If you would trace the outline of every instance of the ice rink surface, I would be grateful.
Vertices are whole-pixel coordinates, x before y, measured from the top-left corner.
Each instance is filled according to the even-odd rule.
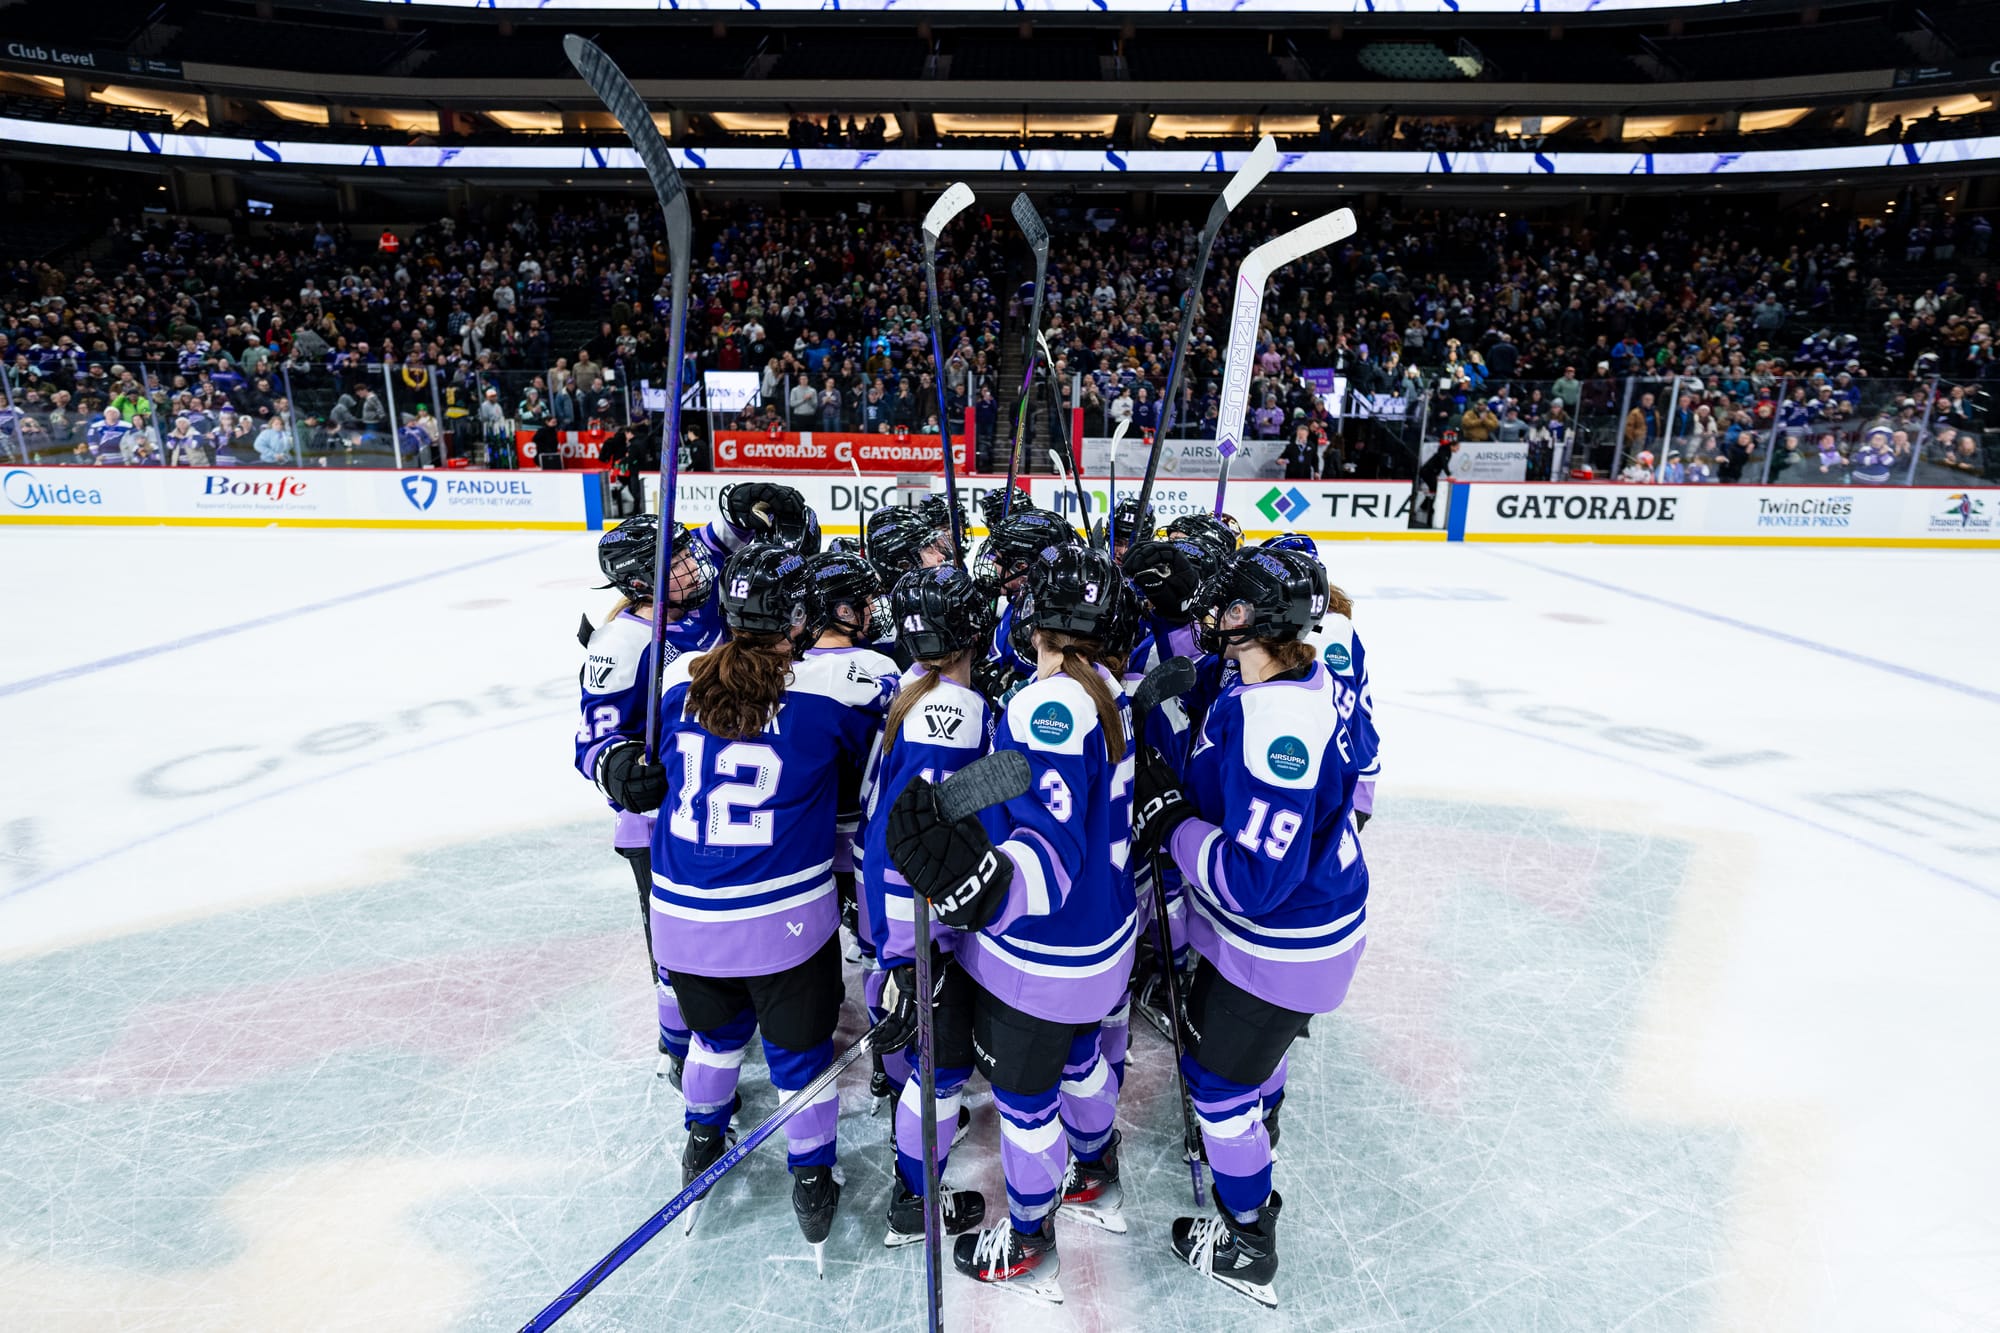
[[[947,1321],[957,1329],[2000,1329],[2000,636],[1992,555],[1910,552],[1372,544],[1328,550],[1369,650],[1386,764],[1377,817],[1363,839],[1373,878],[1368,949],[1347,1005],[1296,1048],[1277,1181],[1286,1196],[1276,1316],[1176,1265],[1164,1229],[1188,1205],[1166,1045],[1141,1023],[1124,1104],[1129,1236],[1058,1224],[1068,1304],[1057,1310],[947,1277]],[[570,767],[578,612],[601,607],[589,536],[14,528],[0,533],[0,736],[0,1302],[11,1325],[39,1330],[515,1329],[677,1189],[679,1102],[652,1075],[651,1003],[632,885],[599,800]],[[780,1151],[765,1149],[719,1187],[694,1238],[665,1234],[564,1321],[573,1329],[887,1329],[919,1326],[920,1253],[881,1248],[888,1118],[868,1116],[864,1063],[843,1084],[846,1192],[820,1283],[791,1217]],[[950,1172],[1002,1206],[990,1104]],[[775,1105],[753,1055],[744,1124]]]

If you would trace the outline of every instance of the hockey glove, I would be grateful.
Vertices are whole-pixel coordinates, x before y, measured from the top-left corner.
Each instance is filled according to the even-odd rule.
[[[1201,588],[1198,572],[1185,554],[1170,541],[1149,540],[1136,543],[1127,551],[1122,567],[1127,578],[1138,587],[1156,618],[1173,624],[1183,624],[1192,619]]]
[[[665,798],[667,787],[667,772],[664,765],[644,762],[644,745],[634,740],[605,747],[599,754],[596,765],[596,784],[602,792],[624,810],[635,813],[656,811]]]
[[[971,815],[955,824],[947,823],[939,809],[935,786],[920,776],[906,786],[888,812],[887,847],[891,861],[946,925],[963,930],[978,930],[1000,913],[1013,875],[1013,862],[996,850],[979,819]]]
[[[1181,787],[1178,776],[1156,749],[1147,746],[1140,754],[1136,772],[1133,803],[1133,851],[1142,860],[1149,858],[1165,845],[1178,825],[1198,814]]]
[[[886,1053],[902,1050],[916,1038],[919,1032],[917,1005],[920,996],[914,964],[905,962],[887,970],[879,1004],[885,1014],[877,1025],[876,1051]],[[943,989],[946,959],[933,947],[931,963],[932,996],[931,1003],[935,1005]]]
[[[719,497],[719,505],[727,521],[736,528],[759,538],[772,536],[782,529],[788,530],[803,527],[807,507],[801,493],[791,486],[762,482],[742,482],[726,487]]]
[[[1012,667],[1003,659],[994,658],[982,660],[974,664],[972,672],[972,683],[975,689],[997,709],[1013,687],[1018,683],[1018,678]]]

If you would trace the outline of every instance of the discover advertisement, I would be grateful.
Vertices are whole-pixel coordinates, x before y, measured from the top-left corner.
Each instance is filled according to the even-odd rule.
[[[577,473],[285,469],[81,468],[15,467],[0,473],[0,522],[48,522],[230,526],[424,527],[584,529],[595,513],[596,475]]]

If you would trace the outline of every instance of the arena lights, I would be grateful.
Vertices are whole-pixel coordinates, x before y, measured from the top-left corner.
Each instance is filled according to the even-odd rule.
[[[1431,176],[1446,175],[1608,177],[1636,175],[1725,176],[1947,166],[2000,158],[2000,136],[1910,143],[1751,151],[1416,151],[1342,150],[1281,153],[1275,171],[1296,176]],[[465,146],[312,142],[155,133],[40,121],[0,119],[0,138],[19,144],[36,144],[73,151],[151,155],[168,158],[348,169],[571,172],[606,171],[638,173],[641,164],[630,148],[585,146]],[[958,175],[972,173],[1028,174],[1192,175],[1236,170],[1248,150],[955,148],[925,149],[792,148],[773,145],[729,148],[672,148],[675,165],[690,174],[766,172]]]

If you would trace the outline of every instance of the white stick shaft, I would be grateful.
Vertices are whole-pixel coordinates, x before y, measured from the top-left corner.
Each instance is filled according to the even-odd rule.
[[[1226,352],[1217,425],[1218,446],[1226,443],[1225,462],[1241,439],[1247,406],[1247,398],[1265,290],[1271,272],[1306,255],[1351,236],[1357,228],[1352,209],[1342,208],[1283,234],[1254,249],[1240,267],[1233,301],[1229,339]]]

